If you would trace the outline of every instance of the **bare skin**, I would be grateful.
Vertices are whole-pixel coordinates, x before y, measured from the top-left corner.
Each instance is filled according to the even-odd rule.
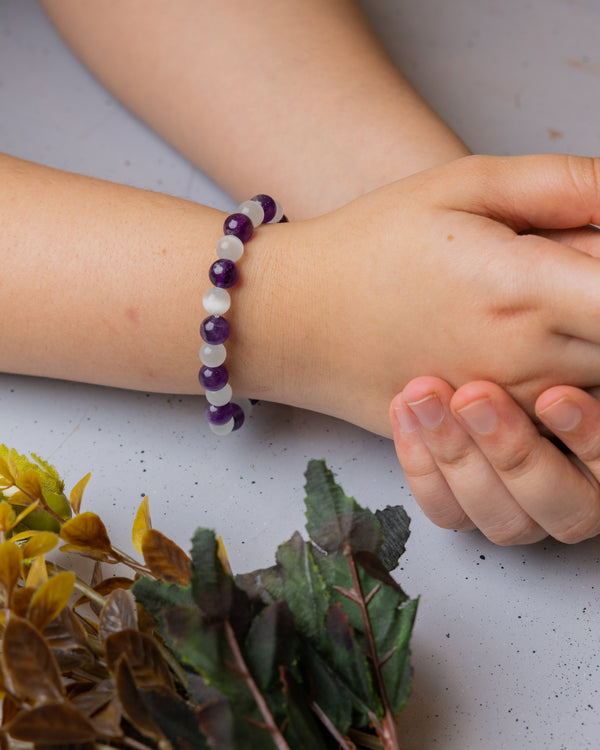
[[[412,173],[467,154],[469,150],[408,83],[383,50],[354,0],[291,0],[271,4],[267,12],[241,0],[176,0],[105,0],[101,3],[82,3],[77,0],[45,0],[41,3],[67,42],[110,91],[240,201],[260,191],[277,196],[292,220],[327,212],[375,188]]]
[[[260,229],[244,262],[242,283],[236,288],[230,353],[235,391],[325,411],[389,435],[386,410],[393,393],[419,386],[416,375],[432,371],[446,383],[441,399],[451,418],[457,480],[448,494],[443,448],[421,429],[411,432],[411,448],[396,438],[397,453],[410,477],[410,450],[420,451],[423,471],[415,495],[425,505],[429,496],[450,507],[467,505],[468,486],[484,461],[502,482],[502,468],[492,453],[506,443],[506,433],[494,432],[484,444],[449,405],[455,391],[477,402],[484,386],[502,401],[513,426],[509,454],[518,456],[544,441],[531,422],[536,395],[561,381],[588,387],[598,381],[595,333],[585,329],[582,300],[592,321],[596,268],[579,257],[589,250],[579,230],[567,240],[560,234],[543,246],[513,233],[527,227],[577,227],[590,221],[597,208],[594,166],[575,167],[577,197],[563,192],[572,171],[548,162],[527,185],[531,205],[521,213],[523,172],[516,161],[504,160],[499,173],[486,162],[459,162],[444,172],[412,178],[369,195],[370,190],[467,154],[466,147],[409,86],[378,45],[353,1],[280,3],[268,19],[248,16],[248,4],[165,0],[108,0],[100,5],[69,0],[47,0],[43,4],[73,50],[122,101],[237,198],[262,190],[276,194],[294,219],[328,214],[310,222]],[[195,392],[201,288],[223,215],[176,200],[49,171],[4,158],[0,162],[0,207],[7,206],[0,311],[6,322],[0,340],[4,369],[151,390]],[[579,473],[562,472],[561,488],[571,500],[561,521],[530,523],[527,511],[498,542],[535,541],[544,531],[574,541],[596,532],[598,509],[590,504]],[[590,462],[590,428],[600,417],[585,393],[572,388],[565,392],[581,406],[583,418],[567,443]],[[508,497],[521,509],[533,486],[540,497],[557,478],[533,461],[522,485],[507,487]],[[462,527],[478,526],[495,538],[485,497],[478,513],[460,515]],[[569,331],[559,328],[557,298],[569,314]],[[384,260],[382,274],[364,259],[371,251]],[[467,436],[472,442],[468,461],[456,460]],[[561,470],[565,456],[548,454],[553,466]],[[548,213],[572,203],[569,216]],[[360,200],[334,213],[326,213],[363,194]],[[516,401],[487,379],[508,386]],[[580,499],[591,512],[583,523]],[[541,394],[538,405],[562,390]],[[446,338],[440,336],[439,321],[446,321]],[[513,272],[500,273],[508,257]],[[390,422],[397,438],[396,409]],[[556,287],[568,277],[569,291]],[[490,180],[499,190],[489,197]],[[461,191],[467,177],[471,192]],[[538,415],[548,423],[546,407]]]

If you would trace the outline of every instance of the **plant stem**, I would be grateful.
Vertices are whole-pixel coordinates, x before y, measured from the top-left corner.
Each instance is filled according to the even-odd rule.
[[[227,641],[235,660],[235,665],[238,670],[241,677],[246,683],[263,717],[267,729],[272,736],[275,744],[278,750],[291,750],[275,721],[273,716],[263,696],[255,682],[245,662],[232,627],[226,618],[224,625]]]
[[[342,735],[324,711],[320,707],[317,703],[313,702],[311,704],[311,708],[325,727],[337,742],[343,750],[357,750],[355,744],[348,738]]]
[[[401,750],[397,730],[380,667],[374,636],[368,612],[368,604],[363,592],[356,562],[349,543],[345,543],[344,550],[352,578],[354,592],[356,596],[356,602],[360,609],[378,687],[384,710],[384,716],[381,727],[382,739],[387,750]]]

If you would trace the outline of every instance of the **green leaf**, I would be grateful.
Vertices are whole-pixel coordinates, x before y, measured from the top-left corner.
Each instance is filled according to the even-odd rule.
[[[306,695],[301,687],[287,670],[283,670],[283,675],[285,688],[286,710],[288,721],[285,734],[286,739],[292,748],[316,750],[326,750],[332,746],[325,741],[323,727],[318,722],[308,703]]]
[[[204,733],[211,748],[229,748],[233,750],[239,748],[254,748],[268,750],[276,748],[264,730],[252,724],[240,714],[239,707],[225,700],[211,702],[203,705],[196,711],[200,728]]]
[[[280,667],[291,668],[295,658],[297,641],[293,617],[286,602],[280,600],[264,609],[253,621],[245,645],[245,656],[247,664],[257,685],[263,692],[271,690],[275,687],[280,689]]]
[[[352,689],[353,694],[357,696],[362,702],[375,708],[378,704],[377,696],[373,689],[373,685],[367,661],[363,651],[354,636],[353,630],[350,626],[347,618],[340,605],[336,604],[331,607],[328,613],[326,626],[329,639],[329,662],[332,668]]]
[[[403,506],[387,506],[384,510],[375,510],[375,515],[380,524],[383,534],[383,543],[379,555],[380,559],[387,570],[393,570],[397,567],[399,559],[405,552],[406,543],[410,535],[410,519]]]
[[[318,643],[323,640],[325,619],[330,603],[325,584],[314,558],[310,544],[305,542],[297,532],[289,540],[278,548],[276,557],[283,583],[282,592],[294,617],[297,628],[302,635]]]
[[[191,591],[191,586],[183,587],[171,584],[165,584],[161,582],[142,577],[135,582],[130,589],[133,593],[136,599],[155,619],[160,620],[164,612],[176,607],[192,606],[193,602]]]
[[[322,654],[306,641],[302,645],[300,664],[302,668],[309,676],[308,680],[310,688],[314,693],[314,700],[339,730],[346,733],[353,722],[353,717],[363,716],[363,720],[357,720],[357,726],[366,726],[368,722],[367,714],[371,709],[375,713],[380,713],[380,705],[378,700],[375,706],[364,705],[359,696],[354,693],[353,686],[346,683],[332,667],[326,654]]]
[[[47,503],[58,513],[65,518],[70,517],[70,506],[64,492],[64,482],[55,468],[35,454],[31,454],[33,461],[26,456],[18,453],[13,449],[9,449],[6,445],[0,445],[0,458],[6,462],[11,461],[18,471],[19,475],[32,471],[38,475],[43,495]]]
[[[176,696],[162,692],[140,690],[140,695],[144,704],[149,711],[160,730],[171,743],[174,750],[208,750],[209,746],[199,727],[198,719],[194,711],[181,699]]]
[[[249,573],[236,575],[234,579],[237,587],[243,590],[246,594],[251,604],[260,609],[262,605],[268,605],[272,604],[277,600],[283,597],[283,581],[282,572],[279,566],[275,565],[268,568],[258,569]]]
[[[258,712],[255,702],[246,684],[233,667],[234,659],[225,637],[223,623],[215,620],[206,622],[198,608],[181,607],[165,612],[163,634],[168,647],[174,651],[183,665],[199,673],[210,687],[215,688],[228,699],[228,703],[214,699],[198,711],[198,719],[211,747],[265,747],[265,732],[250,722],[261,722],[262,718]]]
[[[381,528],[374,514],[363,508],[352,498],[347,497],[340,486],[336,484],[332,472],[328,469],[323,461],[310,460],[305,476],[307,531],[317,546],[328,553],[341,551],[345,544],[349,544],[352,550],[367,550],[375,553],[379,552],[383,539]]]
[[[206,682],[217,689],[235,702],[253,708],[252,698],[244,682],[227,664],[233,664],[234,660],[226,640],[222,622],[213,620],[206,620],[196,607],[176,607],[162,613],[163,626],[161,632],[170,648],[175,651],[183,665],[202,675]]]
[[[245,635],[250,621],[250,608],[248,598],[245,592],[235,586],[234,579],[224,568],[218,553],[218,544],[214,531],[198,528],[193,536],[191,553],[192,563],[192,572],[191,583],[193,599],[202,612],[205,619],[222,620],[227,617],[238,635]]]
[[[415,599],[407,602],[396,615],[393,625],[386,633],[377,632],[376,643],[379,654],[383,656],[392,648],[396,649],[393,654],[381,667],[382,673],[392,712],[395,716],[404,708],[410,693],[413,672],[410,662],[409,643],[419,600]],[[387,646],[391,647],[386,651]]]
[[[381,561],[372,553],[361,552],[354,555],[358,568],[360,583],[364,598],[373,593],[367,609],[373,633],[378,659],[391,655],[381,668],[390,704],[394,713],[398,713],[405,704],[410,690],[411,676],[409,642],[416,613],[417,601],[409,599],[397,582],[391,577]],[[339,590],[352,591],[353,583],[347,558],[344,554],[338,553],[316,558],[333,600],[340,604],[350,623],[363,650],[367,651],[368,643],[360,607]]]

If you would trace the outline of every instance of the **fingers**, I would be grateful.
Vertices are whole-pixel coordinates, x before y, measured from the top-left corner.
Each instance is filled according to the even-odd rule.
[[[445,521],[467,517],[493,541],[500,544],[520,544],[538,540],[549,534],[564,542],[576,542],[600,533],[600,493],[597,479],[600,475],[600,439],[597,435],[600,418],[600,404],[590,395],[577,389],[564,386],[548,389],[538,400],[536,407],[540,420],[576,454],[582,463],[578,465],[540,434],[529,418],[502,389],[491,383],[479,382],[467,384],[454,393],[447,384],[433,378],[420,378],[411,382],[393,402],[396,412],[405,408],[416,421],[393,426],[396,448],[413,494],[428,516],[445,527]],[[443,405],[443,412],[427,423],[425,407],[433,414],[435,398]],[[461,528],[468,526],[463,519]]]
[[[462,179],[456,182],[456,173],[448,170],[439,173],[449,175],[455,188],[451,207],[504,220],[512,224],[517,231],[532,227],[545,229],[579,227],[589,224],[600,224],[600,159],[564,155],[532,155],[515,157],[466,157],[461,160]]]
[[[439,526],[451,529],[468,530],[476,528],[455,498],[454,492],[425,441],[421,436],[418,420],[400,394],[391,402],[390,415],[396,451],[412,493],[429,519]],[[457,429],[452,433],[453,420],[446,420],[444,426],[448,428],[448,446],[455,449],[457,465],[466,453],[472,442],[463,430]],[[449,402],[453,391],[445,382],[431,378],[421,378],[426,383],[424,387],[431,386],[431,393],[438,386],[437,396],[446,416],[449,411]],[[451,464],[452,458],[448,457],[447,462]]]
[[[588,480],[592,487],[598,488],[600,477],[600,405],[597,387],[588,392],[569,386],[556,386],[545,391],[536,401],[536,413],[541,422],[557,436],[573,453],[585,468]]]
[[[436,378],[418,378],[407,385],[401,395],[392,402],[393,413],[401,419],[392,420],[396,450],[412,493],[427,516],[438,525],[447,528],[467,529],[476,526],[493,541],[500,544],[532,543],[546,536],[546,532],[532,520],[513,497],[492,465],[465,428],[452,414],[451,403],[454,391],[447,383]],[[485,423],[486,413],[480,412],[478,419],[481,425]]]
[[[587,226],[573,229],[541,230],[537,230],[533,233],[542,236],[561,244],[569,246],[579,251],[596,258],[600,258],[600,230],[596,227]]]

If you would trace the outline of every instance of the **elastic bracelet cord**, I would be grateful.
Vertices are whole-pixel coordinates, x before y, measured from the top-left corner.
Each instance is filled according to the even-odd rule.
[[[205,411],[211,430],[218,435],[226,435],[240,428],[251,408],[251,403],[248,399],[234,401],[227,368],[225,367],[226,349],[224,345],[230,334],[230,323],[222,316],[230,309],[231,299],[228,290],[237,283],[239,276],[236,262],[240,260],[244,252],[244,245],[251,239],[254,229],[264,223],[282,223],[288,221],[279,203],[268,195],[260,194],[241,204],[235,213],[228,216],[224,223],[224,234],[219,240],[216,247],[218,258],[210,267],[209,277],[213,287],[203,296],[203,307],[209,315],[200,325],[200,333],[204,342],[199,353],[202,366],[199,372],[199,381],[204,388],[208,403]]]

